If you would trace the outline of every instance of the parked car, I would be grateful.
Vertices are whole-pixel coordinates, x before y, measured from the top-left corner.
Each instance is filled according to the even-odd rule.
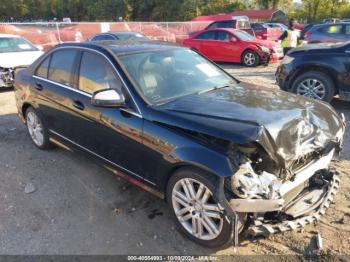
[[[282,31],[280,28],[276,27],[273,28],[263,23],[251,23],[251,26],[254,32],[256,38],[266,40],[274,41],[278,41],[282,33]]]
[[[330,43],[345,42],[350,40],[350,23],[335,23],[331,24],[315,24],[304,33],[303,36],[304,41],[308,43]]]
[[[12,87],[14,82],[14,78],[15,72],[21,68],[26,67],[36,60],[39,57],[43,54],[40,47],[37,47],[27,40],[19,36],[7,34],[0,34],[0,88],[5,88]]]
[[[228,62],[241,63],[249,67],[256,66],[262,63],[267,63],[270,61],[276,61],[283,57],[283,51],[280,45],[276,42],[257,39],[243,31],[224,28],[219,28],[217,29],[212,29],[200,31],[184,40],[183,44],[199,52],[214,61],[223,62]]]
[[[251,86],[241,86],[235,78],[216,65],[190,49],[168,43],[152,42],[109,41],[111,42],[62,44],[51,50],[32,65],[18,74],[15,85],[15,95],[19,115],[27,126],[29,136],[39,149],[48,149],[51,142],[68,149],[87,153],[117,175],[127,179],[134,184],[163,198],[168,202],[171,214],[179,229],[192,240],[199,244],[211,247],[220,247],[237,240],[239,233],[248,227],[248,233],[254,235],[266,235],[302,227],[319,219],[331,202],[340,182],[336,172],[328,169],[330,161],[340,150],[345,127],[343,120],[330,106],[321,102],[280,91]]]
[[[274,23],[271,22],[267,23],[263,23],[269,27],[274,28],[278,28],[281,30],[282,34],[283,32],[288,30],[288,26],[284,25],[286,24],[278,23]]]
[[[224,28],[236,29],[244,31],[253,36],[255,36],[254,31],[251,26],[250,21],[249,23],[249,18],[245,16],[233,16],[232,19],[228,20],[221,20],[213,22],[206,27],[205,29],[209,29]]]
[[[135,32],[105,32],[107,33],[103,33],[97,34],[90,38],[89,41],[94,41],[113,40],[151,40],[150,38],[142,34]]]
[[[308,45],[295,48],[288,52],[282,61],[276,72],[276,79],[281,89],[301,95],[310,97],[328,102],[332,100],[335,95],[339,95],[343,99],[350,100],[350,78],[349,74],[350,58],[350,43],[332,45],[320,44]]]

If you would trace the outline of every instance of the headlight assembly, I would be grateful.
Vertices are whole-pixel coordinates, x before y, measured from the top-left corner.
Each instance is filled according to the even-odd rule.
[[[270,49],[266,47],[258,45],[258,48],[264,52],[266,53],[270,53]]]

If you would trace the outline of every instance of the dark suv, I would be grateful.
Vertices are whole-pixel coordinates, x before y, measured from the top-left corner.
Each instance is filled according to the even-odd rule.
[[[304,41],[308,43],[335,43],[349,41],[350,39],[350,23],[336,23],[334,24],[317,24],[308,26],[302,31],[301,35]]]
[[[341,44],[329,45],[323,44],[307,45],[290,50],[282,61],[276,72],[276,79],[281,89],[301,95],[310,97],[328,102],[330,102],[335,95],[339,95],[340,99],[350,100],[350,43],[345,43]]]

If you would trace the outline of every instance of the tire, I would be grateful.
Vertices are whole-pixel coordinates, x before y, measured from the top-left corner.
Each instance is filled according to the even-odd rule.
[[[225,246],[232,242],[232,227],[228,222],[223,215],[220,215],[220,209],[214,211],[218,205],[210,195],[215,189],[215,184],[213,178],[206,173],[200,170],[191,168],[183,168],[176,171],[171,177],[168,182],[166,196],[166,198],[171,210],[171,214],[180,232],[196,243],[200,245],[212,248],[217,248]],[[190,188],[186,182],[189,182],[196,194],[191,194],[197,196],[198,191],[200,191],[201,184],[203,189],[202,193],[197,198],[204,201],[205,196],[209,195],[205,208],[197,201],[192,199],[193,203],[185,201],[183,197],[187,199],[186,195],[182,182],[187,185],[186,188]],[[246,218],[245,213],[244,216],[240,217],[240,223],[239,228],[241,233],[244,226]],[[215,218],[205,215],[207,210],[210,204],[210,212],[220,218]],[[198,230],[196,231],[193,227],[193,221],[196,221],[197,228],[201,227],[202,231]],[[202,232],[201,236],[193,234],[193,231]],[[190,218],[180,221],[179,217],[188,217]],[[212,229],[213,222],[216,229],[216,232]],[[178,199],[184,204],[179,204]],[[183,194],[179,197],[179,192]],[[212,223],[208,223],[208,218]],[[181,212],[186,209],[189,211]]]
[[[52,146],[49,140],[49,132],[39,113],[34,109],[35,108],[30,107],[25,111],[25,117],[27,129],[29,135],[31,139],[35,146],[36,146],[40,149],[48,149]]]
[[[260,63],[260,59],[259,55],[255,52],[251,50],[248,50],[244,52],[242,56],[242,61],[243,65],[247,66],[248,67],[255,67],[259,65]]]
[[[311,97],[315,99],[321,100],[330,103],[335,93],[335,88],[333,80],[328,76],[324,73],[319,71],[310,71],[304,73],[299,76],[293,81],[291,89],[293,93],[304,96]],[[307,91],[311,89],[315,91]],[[315,86],[312,88],[313,84]],[[309,86],[309,88],[305,88]]]

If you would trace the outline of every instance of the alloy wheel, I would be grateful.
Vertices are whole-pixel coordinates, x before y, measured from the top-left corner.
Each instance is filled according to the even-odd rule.
[[[323,83],[316,79],[312,78],[310,78],[303,80],[297,87],[297,94],[300,95],[313,98],[316,99],[322,100],[325,98],[326,94],[326,89]]]
[[[203,240],[212,240],[219,236],[223,227],[223,219],[222,212],[217,203],[213,199],[213,195],[210,189],[200,182],[191,178],[183,178],[176,183],[172,191],[172,204],[177,218],[185,230],[197,238]]]
[[[43,145],[44,141],[43,127],[41,122],[38,116],[32,111],[28,112],[26,120],[29,133],[34,143],[39,147]]]
[[[254,54],[250,52],[249,52],[247,53],[246,53],[244,57],[244,61],[246,65],[250,66],[255,64],[255,61],[256,59]]]

